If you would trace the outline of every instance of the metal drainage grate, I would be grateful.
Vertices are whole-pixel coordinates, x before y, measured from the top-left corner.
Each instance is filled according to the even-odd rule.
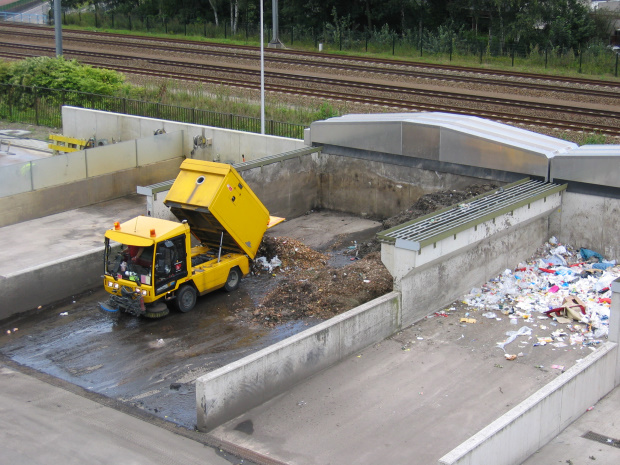
[[[566,185],[560,185],[527,179],[522,180],[479,196],[467,203],[461,204],[447,208],[413,221],[398,226],[378,234],[379,240],[383,242],[392,242],[399,241],[403,247],[402,242],[407,242],[411,243],[412,250],[419,250],[421,246],[437,241],[505,213],[565,189]]]
[[[584,438],[599,442],[613,447],[620,448],[620,440],[612,438],[590,431],[581,436]]]

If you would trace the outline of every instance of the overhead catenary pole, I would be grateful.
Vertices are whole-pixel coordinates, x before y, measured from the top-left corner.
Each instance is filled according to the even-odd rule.
[[[55,34],[56,56],[61,57],[63,56],[62,49],[62,31],[61,27],[62,25],[61,14],[62,16],[61,9],[61,0],[54,0],[54,18]]]
[[[269,42],[268,47],[273,48],[283,48],[284,46],[280,40],[279,35],[279,31],[278,8],[278,0],[272,0],[272,28],[273,32],[272,36],[272,40]]]
[[[265,133],[265,103],[264,68],[264,16],[263,1],[265,0],[260,0],[260,95],[261,128],[261,134],[264,135]]]

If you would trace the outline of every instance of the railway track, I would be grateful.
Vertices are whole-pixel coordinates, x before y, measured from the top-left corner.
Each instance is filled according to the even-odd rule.
[[[423,89],[404,85],[388,85],[357,80],[302,75],[293,73],[266,71],[266,90],[271,92],[391,108],[401,111],[439,111],[473,115],[515,125],[542,126],[559,130],[593,132],[620,137],[620,112],[578,105],[563,105],[507,98]],[[64,47],[64,55],[90,65],[107,67],[124,73],[166,79],[177,79],[256,90],[260,87],[258,69],[216,65],[197,61],[184,61],[150,57],[146,54],[142,55],[103,53]],[[160,56],[162,52],[184,54],[189,56],[204,55],[206,46],[219,57],[240,57],[256,61],[258,57],[256,48],[239,46],[232,47],[219,44],[207,44],[177,39],[163,41],[155,38],[134,37],[148,43],[139,45],[140,49],[155,52]],[[41,55],[54,56],[56,48],[49,46],[0,42],[1,49],[0,56],[10,59],[18,59]],[[76,37],[83,43],[96,42],[98,46],[119,47],[121,37],[127,47],[128,37],[80,31]],[[620,101],[620,85],[602,81],[607,86],[606,90],[582,89],[584,94],[608,99],[617,105]],[[267,59],[279,63],[308,63],[307,57],[312,52],[303,52],[300,59],[290,51],[271,51]],[[411,70],[399,70],[386,67],[402,66],[403,62],[387,63],[384,59],[380,68],[354,63],[350,68],[361,72],[372,68],[374,72],[389,76]],[[39,27],[32,27],[39,39],[45,38],[48,34]],[[311,62],[313,67],[323,66],[332,67],[340,63]],[[557,88],[548,83],[541,86],[523,83],[534,88]],[[13,33],[31,34],[22,27]],[[469,75],[468,79],[486,83],[486,78],[475,79]],[[563,92],[576,93],[575,89],[559,88]],[[574,79],[557,78],[566,85]],[[0,38],[6,30],[0,27]],[[373,61],[363,58],[358,63]],[[134,66],[139,61],[144,66]],[[332,61],[344,58],[339,56]]]
[[[612,90],[599,92],[585,92],[585,94],[620,97],[620,82],[583,78],[568,77],[504,71],[470,67],[444,65],[420,62],[340,55],[330,55],[325,53],[279,49],[265,49],[265,58],[267,62],[286,64],[319,66],[319,67],[375,73],[398,76],[444,79],[457,79],[461,82],[470,82],[536,89],[552,89],[558,92],[563,92],[557,86],[566,85],[596,86]],[[140,43],[140,47],[154,51],[185,53],[202,56],[206,55],[224,58],[258,60],[259,52],[258,47],[203,42],[174,38],[150,37],[88,31],[64,30],[64,36],[67,40],[86,44],[116,46],[128,46],[128,41],[136,41]],[[11,35],[53,40],[54,36],[53,28],[44,26],[12,24],[7,26]],[[534,85],[514,81],[515,77],[540,81]],[[475,77],[436,74],[441,71],[475,75]],[[496,78],[510,79],[508,83],[500,81]],[[492,76],[497,79],[486,79],[479,76]],[[0,29],[0,36],[4,33],[4,25]],[[569,91],[574,93],[574,88]]]

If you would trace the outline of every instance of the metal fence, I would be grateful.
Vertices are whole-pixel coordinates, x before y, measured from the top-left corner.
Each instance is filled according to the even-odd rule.
[[[61,110],[63,105],[68,105],[78,107],[174,121],[256,133],[260,133],[261,123],[260,118],[217,112],[196,108],[190,108],[119,97],[114,97],[81,92],[4,84],[0,84],[0,119],[12,122],[18,122],[59,128],[62,124]],[[265,120],[265,134],[298,139],[303,139],[305,125]]]
[[[464,60],[473,66],[477,64],[495,66],[554,67],[590,75],[618,75],[619,55],[606,44],[598,43],[581,44],[574,48],[558,47],[548,43],[534,45],[508,41],[489,36],[475,37],[464,32],[455,33],[445,30],[434,32],[425,29],[424,24],[416,22],[415,28],[399,33],[384,26],[381,30],[365,31],[334,26],[328,23],[320,27],[308,28],[280,24],[279,38],[287,47],[320,50],[328,52],[346,51],[358,54],[368,53],[393,55],[413,59],[425,57],[444,63]],[[225,20],[217,26],[210,22],[185,16],[152,16],[111,12],[98,9],[94,11],[63,12],[62,25],[69,25],[182,36],[201,37],[219,40],[231,40],[253,44],[259,44],[259,26],[255,23],[242,23],[234,31]],[[272,33],[267,26],[265,36],[268,41]]]

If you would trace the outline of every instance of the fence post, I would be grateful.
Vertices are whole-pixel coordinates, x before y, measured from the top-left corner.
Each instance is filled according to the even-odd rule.
[[[9,90],[8,95],[9,93],[9,117],[12,118],[13,114],[13,99],[14,87],[10,87]]]
[[[580,48],[579,50],[579,72],[581,75],[582,71],[582,56],[583,54]]]
[[[618,77],[618,69],[619,55],[620,54],[616,53],[616,57],[615,70],[615,77]]]
[[[395,53],[395,46],[396,38],[396,34],[393,35],[392,48],[392,54],[394,57]]]
[[[34,93],[35,107],[35,125],[39,126],[39,103],[38,98],[36,85],[33,89]]]
[[[207,37],[207,23],[205,20],[204,27],[204,37]]]
[[[132,23],[131,14],[128,15],[129,28],[130,32],[132,29]]]
[[[366,32],[365,37],[365,52],[369,51],[368,50],[368,46],[369,34],[370,33]]]
[[[450,63],[452,61],[453,47],[453,38],[451,37],[450,46],[449,55],[449,59]]]
[[[482,64],[483,60],[483,46],[484,45],[480,44],[480,64]]]
[[[228,23],[224,22],[224,37],[226,40],[227,36],[227,24]]]
[[[342,51],[342,30],[340,27],[339,32],[339,50]]]
[[[515,51],[514,44],[512,44],[511,53],[512,67],[514,67],[514,63]]]
[[[146,16],[145,19],[146,29],[148,33],[149,31],[149,16]]]
[[[291,45],[293,45],[294,41],[294,26],[292,26],[291,29]]]
[[[549,49],[545,48],[545,69],[547,68],[548,58],[548,50]]]

